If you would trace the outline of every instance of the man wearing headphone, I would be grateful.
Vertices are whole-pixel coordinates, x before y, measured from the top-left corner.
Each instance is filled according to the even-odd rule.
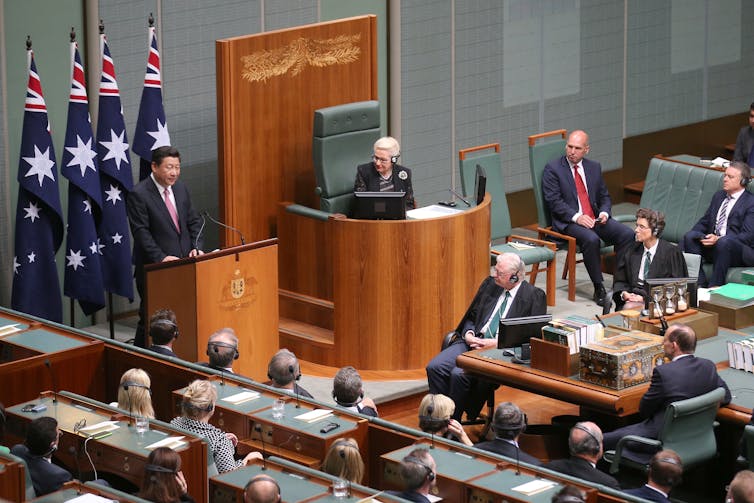
[[[436,465],[434,460],[427,449],[420,448],[412,451],[401,461],[400,468],[400,474],[404,484],[404,491],[386,491],[386,494],[397,496],[405,500],[422,503],[428,503],[431,501],[428,496],[436,483]]]
[[[406,209],[412,209],[416,207],[414,197],[411,178],[411,170],[397,163],[400,156],[400,147],[398,141],[391,137],[383,137],[374,142],[372,162],[358,165],[356,179],[354,185],[354,192],[405,192],[405,199]]]
[[[683,254],[679,249],[671,243],[660,238],[665,227],[664,215],[660,212],[645,208],[641,208],[636,212],[635,243],[623,249],[623,253],[618,257],[613,286],[613,299],[616,305],[616,311],[624,309],[644,309],[647,292],[644,285],[646,278],[683,278],[689,276]]]
[[[525,431],[527,424],[526,415],[520,410],[518,406],[511,402],[506,402],[498,405],[495,411],[492,422],[492,427],[495,433],[495,439],[482,442],[475,445],[476,448],[499,454],[537,466],[542,464],[540,460],[520,450],[518,442],[519,436]]]
[[[296,396],[308,398],[314,397],[297,383],[301,377],[300,363],[294,353],[285,348],[278,351],[271,359],[268,365],[268,371],[267,375],[270,380],[266,384],[279,389]]]
[[[524,281],[525,266],[520,257],[512,253],[504,253],[497,256],[497,262],[491,275],[483,281],[464,316],[455,331],[457,335],[454,342],[429,362],[426,369],[430,393],[447,395],[457,404],[452,418],[460,421],[464,412],[472,419],[477,417],[493,385],[488,383],[481,383],[463,372],[455,363],[458,355],[472,349],[489,348],[497,347],[497,334],[500,319],[542,315],[546,313],[546,297],[544,291]]]
[[[554,460],[544,465],[545,468],[609,487],[620,491],[620,486],[615,478],[597,469],[596,464],[601,459],[603,452],[603,437],[601,429],[594,422],[579,422],[571,429],[568,440],[571,457],[567,459]]]
[[[58,428],[57,420],[51,417],[39,417],[29,423],[24,444],[18,444],[12,447],[11,453],[21,458],[25,461],[31,477],[35,493],[38,497],[58,490],[65,483],[73,479],[71,473],[52,462],[52,455],[57,449],[60,436],[62,434]]]
[[[244,503],[280,503],[282,499],[280,487],[277,481],[268,475],[260,474],[251,478],[244,488]]]
[[[238,338],[232,328],[226,327],[213,333],[208,340],[206,353],[209,359],[209,363],[203,362],[199,362],[199,364],[219,371],[233,373],[232,362],[239,358],[240,354],[238,350]]]
[[[670,503],[669,494],[670,490],[675,486],[681,483],[683,472],[683,468],[681,459],[675,451],[668,449],[657,452],[651,459],[649,465],[648,480],[646,484],[640,488],[630,489],[623,492],[629,494],[660,503]]]
[[[751,178],[751,171],[749,166],[739,161],[732,161],[725,171],[722,190],[715,193],[705,214],[683,238],[682,251],[701,255],[704,262],[713,262],[712,276],[708,278],[701,267],[699,272],[698,283],[700,287],[711,287],[724,285],[729,267],[754,265],[754,197],[746,188]]]
[[[150,320],[149,333],[153,345],[148,348],[152,351],[165,356],[177,357],[173,350],[173,341],[178,338],[179,334],[175,313],[169,309],[161,309],[154,312]]]
[[[340,406],[350,410],[356,412],[373,417],[378,417],[378,412],[374,401],[370,398],[364,396],[363,385],[361,377],[357,370],[351,366],[347,366],[340,369],[334,377],[332,395],[335,402]]]

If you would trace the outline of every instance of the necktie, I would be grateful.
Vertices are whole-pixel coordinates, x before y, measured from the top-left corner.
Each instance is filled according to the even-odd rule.
[[[178,233],[180,233],[180,228],[179,224],[177,211],[169,196],[170,192],[169,187],[164,190],[164,201],[173,222]]]
[[[645,280],[648,278],[649,270],[651,262],[651,255],[649,251],[646,251],[645,256],[645,260],[643,270],[643,280]]]
[[[579,166],[578,164],[573,166],[574,172],[574,178],[576,186],[577,191],[577,195],[581,206],[582,213],[591,217],[591,218],[595,218],[595,216],[590,203],[586,187],[581,177],[578,172]]]
[[[507,306],[510,297],[510,293],[506,291],[503,301],[497,311],[493,313],[486,333],[484,338],[494,338],[497,334],[501,318]]]
[[[726,226],[727,220],[727,210],[731,196],[726,196],[721,205],[718,217],[716,222],[715,229],[715,234],[720,236],[723,230]]]

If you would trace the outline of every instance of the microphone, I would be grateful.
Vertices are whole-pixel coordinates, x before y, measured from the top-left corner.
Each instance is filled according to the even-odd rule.
[[[516,476],[520,476],[520,457],[519,455],[520,449],[517,442],[514,444],[516,448]]]
[[[203,214],[205,216],[211,221],[217,225],[222,227],[233,231],[239,235],[241,243],[241,245],[246,245],[245,240],[243,235],[241,231],[236,228],[221,222],[215,219],[206,211],[204,211]]]
[[[668,325],[666,319],[659,303],[657,300],[654,300],[655,308],[658,312],[661,325],[660,336],[664,336],[668,328]]]
[[[129,416],[128,427],[131,427],[133,422],[134,422],[133,418],[132,405],[131,397],[130,396],[129,385],[126,384],[122,385],[122,386],[128,399],[128,410]]]
[[[454,196],[459,198],[461,201],[465,203],[467,207],[471,207],[471,206],[470,202],[463,197],[457,192],[451,188],[449,189],[448,189]]]
[[[194,242],[194,249],[198,249],[198,243],[206,224],[206,219],[204,215],[205,214],[199,214],[202,219],[202,224],[197,234],[196,238]]]
[[[51,362],[49,358],[44,360],[44,364],[47,368],[49,372],[50,376],[53,394],[53,404],[57,404],[57,392],[58,388],[56,382],[55,375],[52,369]]]
[[[260,423],[255,423],[254,430],[259,433],[262,446],[262,470],[267,470],[266,463],[266,458],[265,460],[266,450],[264,436],[264,432],[262,431],[262,427]]]

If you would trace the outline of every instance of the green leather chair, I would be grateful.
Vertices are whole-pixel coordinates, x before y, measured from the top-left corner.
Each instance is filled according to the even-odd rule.
[[[486,171],[487,181],[486,189],[491,195],[491,242],[502,241],[504,243],[491,245],[491,260],[493,264],[496,255],[508,252],[518,255],[527,266],[531,265],[529,282],[535,285],[541,262],[545,262],[547,305],[555,306],[555,281],[556,267],[555,263],[556,247],[554,243],[512,234],[512,227],[505,189],[504,179],[500,156],[500,145],[497,143],[459,150],[459,166],[464,197],[475,198],[473,193],[477,164]],[[529,248],[514,247],[511,242],[524,243]]]
[[[748,470],[754,470],[754,425],[750,424],[745,425],[745,426],[742,438],[742,447],[745,454],[748,465]]]
[[[657,450],[671,449],[677,453],[681,459],[685,471],[717,456],[717,448],[714,429],[717,425],[715,419],[719,406],[725,395],[725,390],[721,387],[703,395],[671,403],[666,409],[663,425],[658,440],[632,435],[628,435],[619,440],[615,450],[605,452],[604,457],[610,464],[610,473],[614,474],[618,472],[621,464],[645,470],[653,454],[632,451],[626,446],[627,442],[636,442]]]
[[[576,255],[579,251],[575,238],[554,231],[551,227],[551,217],[542,193],[542,177],[545,166],[551,160],[564,155],[566,143],[566,129],[562,129],[528,136],[530,172],[537,211],[538,230],[540,239],[547,239],[554,240],[558,245],[566,248],[567,254],[561,279],[568,279],[568,300],[575,301],[575,266],[577,262]],[[604,256],[614,253],[613,246],[607,246],[602,242],[600,253]]]
[[[29,501],[36,498],[36,495],[29,470],[25,460],[8,452],[2,452],[0,455],[0,466],[3,462],[3,458],[21,465],[24,467],[25,481],[24,485],[25,495],[25,500]]]
[[[378,101],[362,101],[319,109],[314,111],[313,138],[312,150],[316,182],[316,192],[320,197],[320,208],[323,212],[350,215],[351,209],[356,168],[360,164],[369,162],[374,143],[380,136],[380,109]]]

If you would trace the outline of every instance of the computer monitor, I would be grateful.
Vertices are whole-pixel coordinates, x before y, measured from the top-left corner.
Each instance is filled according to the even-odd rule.
[[[479,164],[477,164],[475,174],[475,185],[474,194],[476,198],[476,204],[479,205],[483,202],[485,196],[486,190],[486,184],[487,178],[485,169]]]
[[[552,319],[552,315],[540,315],[535,316],[501,319],[498,333],[498,348],[502,349],[518,347],[529,342],[531,337],[541,338],[541,328],[549,323]]]
[[[645,281],[645,288],[648,300],[647,303],[651,300],[651,287],[662,285],[669,283],[676,283],[683,282],[687,283],[687,290],[689,294],[689,307],[697,308],[698,304],[697,296],[698,278],[692,277],[688,277],[686,278],[650,278]],[[648,304],[645,304],[645,309],[649,308]]]
[[[406,220],[405,192],[400,191],[398,192],[354,192],[355,198],[355,209],[353,217],[357,219],[374,220]]]

